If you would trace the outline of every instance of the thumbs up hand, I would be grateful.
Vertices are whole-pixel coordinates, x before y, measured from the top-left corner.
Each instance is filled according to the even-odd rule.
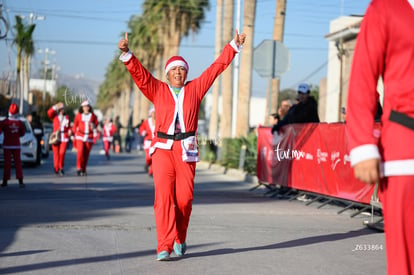
[[[128,44],[128,34],[129,33],[125,32],[125,37],[119,41],[118,46],[118,47],[123,53],[127,53],[129,51]]]

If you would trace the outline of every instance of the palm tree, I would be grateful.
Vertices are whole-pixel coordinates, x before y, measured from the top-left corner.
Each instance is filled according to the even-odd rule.
[[[16,36],[12,43],[17,46],[16,79],[16,95],[19,95],[21,100],[20,103],[20,113],[23,114],[23,95],[21,87],[22,81],[21,74],[22,62],[23,52],[33,54],[34,49],[33,46],[32,34],[36,25],[32,25],[26,26],[24,25],[21,16],[15,16],[16,22],[14,27],[16,31]]]
[[[24,100],[28,100],[29,95],[30,91],[29,80],[30,82],[30,59],[32,55],[33,57],[34,51],[34,44],[32,36],[33,33],[36,25],[32,24],[28,26],[27,31],[27,38],[26,42],[23,46],[23,50],[25,55],[24,60],[24,86],[23,90]]]
[[[252,75],[253,46],[254,34],[254,26],[256,7],[256,0],[252,0],[250,1],[244,1],[244,10],[243,27],[243,31],[248,38],[243,46],[243,56],[241,59],[238,102],[237,111],[236,136],[245,137],[249,134],[249,122],[251,89]]]
[[[144,3],[144,17],[150,16],[152,23],[158,23],[158,35],[163,46],[163,52],[160,60],[161,64],[165,64],[166,61],[170,56],[179,54],[179,48],[182,36],[188,36],[191,31],[196,33],[201,29],[201,23],[205,17],[205,9],[209,8],[209,0],[159,0],[161,1],[146,0]],[[165,81],[165,75],[163,74]]]
[[[221,76],[215,81],[215,82],[212,88],[212,107],[210,116],[209,129],[209,137],[213,139],[217,138],[218,134],[218,116],[219,94],[220,90]],[[215,57],[216,59],[219,55],[223,46],[222,34],[223,10],[223,0],[217,0],[216,13],[216,34],[215,41],[216,39],[215,46]]]
[[[232,66],[229,66],[222,74],[222,113],[220,119],[220,137],[224,138],[228,138],[232,136],[232,117],[233,103],[232,105],[233,95],[232,97],[233,89],[232,81],[233,71]],[[233,37],[234,2],[233,0],[224,0],[224,13],[223,36],[223,41],[230,41]]]
[[[144,66],[150,71],[158,72],[158,76],[162,76],[162,71],[158,68],[161,66],[156,66],[157,62],[162,51],[162,47],[159,42],[160,40],[157,34],[158,28],[158,22],[154,20],[153,15],[149,14],[144,17],[133,16],[128,24],[131,34],[130,47]],[[134,122],[135,126],[142,119],[146,119],[148,116],[148,111],[150,107],[150,101],[144,96],[140,92],[136,85],[132,83],[134,94],[134,108],[133,106]]]

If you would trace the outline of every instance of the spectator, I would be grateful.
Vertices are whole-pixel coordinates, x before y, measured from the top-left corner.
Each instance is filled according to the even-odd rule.
[[[273,113],[269,115],[269,122],[268,120],[270,127],[272,127],[277,124],[280,119],[280,118],[279,114],[275,113]]]
[[[277,124],[272,127],[272,133],[277,132],[281,129],[280,128],[288,124],[299,123],[304,123],[319,122],[318,109],[316,100],[310,95],[310,89],[309,84],[303,83],[299,85],[297,92],[297,97],[298,103],[289,108],[288,112]]]
[[[36,161],[37,159],[37,164],[40,164],[42,147],[41,142],[43,138],[44,134],[43,124],[42,123],[40,117],[37,113],[38,112],[33,111],[32,113],[26,116],[27,119],[30,124],[34,134],[37,140],[37,150],[36,155],[37,153]]]
[[[293,105],[291,100],[290,99],[286,99],[281,101],[280,106],[278,109],[279,120],[284,118],[286,114],[287,114],[289,110],[292,106]]]
[[[387,262],[387,273],[391,275],[414,274],[414,147],[410,145],[414,138],[414,63],[411,59],[414,55],[414,36],[410,35],[414,21],[414,1],[401,0],[397,1],[381,0],[373,0],[370,4],[362,21],[356,44],[350,78],[348,95],[346,128],[350,153],[351,164],[356,178],[368,184],[379,183],[384,222]],[[374,119],[378,106],[379,95],[377,91],[377,84],[381,76],[384,84],[383,110],[381,134],[376,130]]]

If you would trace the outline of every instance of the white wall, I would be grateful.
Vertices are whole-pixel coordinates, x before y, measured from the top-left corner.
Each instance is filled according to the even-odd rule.
[[[30,90],[36,90],[43,91],[45,88],[45,80],[43,79],[30,79],[29,86],[30,86]],[[46,92],[47,92],[53,97],[57,96],[56,95],[57,89],[57,85],[56,80],[46,80]]]

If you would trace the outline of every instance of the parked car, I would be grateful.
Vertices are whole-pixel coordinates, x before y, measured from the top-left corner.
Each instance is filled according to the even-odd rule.
[[[20,137],[21,151],[21,160],[23,164],[28,164],[32,166],[35,166],[40,164],[39,154],[37,154],[38,147],[36,138],[32,129],[29,122],[25,118],[21,117],[19,119],[24,123],[25,129],[25,135]],[[0,162],[4,162],[3,145],[4,135],[2,132],[0,135]],[[0,117],[0,122],[6,118],[4,117]]]

